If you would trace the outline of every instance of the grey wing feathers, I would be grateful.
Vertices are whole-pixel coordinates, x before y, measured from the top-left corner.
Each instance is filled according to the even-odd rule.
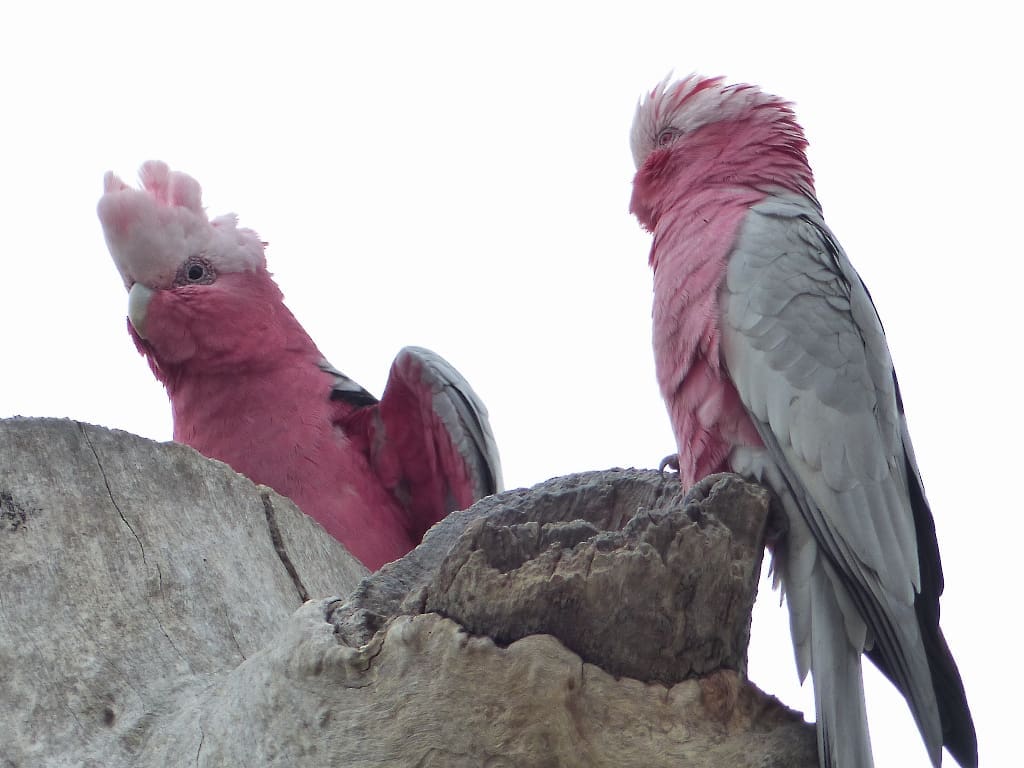
[[[482,401],[462,375],[441,356],[425,348],[410,346],[402,349],[396,359],[395,367],[406,368],[405,359],[415,359],[421,366],[423,383],[429,386],[432,393],[433,407],[450,435],[454,445],[470,467],[475,486],[474,497],[480,498],[503,490],[503,482],[497,445],[489,423],[488,412]]]
[[[820,491],[814,498],[864,501],[867,495],[876,503],[866,507],[859,504],[827,523],[866,562],[876,558],[882,583],[909,601],[919,582],[916,544],[911,513],[906,504],[907,492],[904,453],[890,359],[878,318],[854,271],[832,241],[816,212],[806,201],[773,198],[753,209],[729,263],[724,310],[723,342],[730,371],[751,414],[767,424],[811,473],[800,481]],[[877,556],[889,545],[894,548],[883,559]],[[736,367],[749,369],[744,376]]]
[[[884,658],[894,682],[906,695],[933,757],[941,747],[942,737],[928,667],[914,613],[915,592],[921,588],[914,514],[909,495],[903,419],[898,404],[892,366],[881,325],[866,290],[821,218],[818,208],[805,198],[780,193],[751,208],[730,258],[722,296],[722,349],[730,375],[769,452],[783,474],[809,530],[842,585],[836,595],[845,618],[850,643],[858,652],[874,643],[874,651]]]

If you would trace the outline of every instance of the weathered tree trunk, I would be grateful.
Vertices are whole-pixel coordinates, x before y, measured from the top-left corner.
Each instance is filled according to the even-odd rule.
[[[763,490],[725,476],[704,497],[685,504],[674,480],[651,472],[614,470],[555,479],[539,486],[490,498],[435,525],[419,548],[369,577],[341,546],[286,500],[187,448],[68,421],[13,419],[0,424],[0,765],[115,766],[728,766],[814,766],[814,730],[742,677],[768,508]]]

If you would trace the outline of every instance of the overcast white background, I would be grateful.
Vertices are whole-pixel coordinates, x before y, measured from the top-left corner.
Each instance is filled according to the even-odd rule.
[[[651,467],[674,446],[654,379],[650,337],[649,239],[627,212],[633,170],[627,137],[637,97],[669,72],[699,71],[754,83],[796,101],[826,217],[870,288],[888,333],[936,522],[947,579],[942,622],[966,683],[986,766],[1010,765],[1019,758],[1019,621],[1018,576],[1023,532],[1019,489],[1021,260],[1021,28],[1008,3],[911,3],[677,2],[578,4],[314,3],[170,3],[8,4],[0,14],[0,206],[3,223],[0,311],[0,415],[65,416],[165,440],[172,434],[167,400],[125,332],[126,293],[107,253],[94,211],[105,169],[133,182],[140,162],[157,157],[199,179],[210,214],[234,211],[269,243],[268,260],[289,305],[333,364],[379,394],[394,354],[406,343],[432,347],[462,370],[489,407],[509,487],[531,485],[554,475],[613,466]],[[813,717],[811,690],[797,685],[785,612],[765,584],[755,615],[749,673],[758,685]],[[868,676],[868,706],[878,766],[927,766],[927,757],[903,701],[874,670]]]

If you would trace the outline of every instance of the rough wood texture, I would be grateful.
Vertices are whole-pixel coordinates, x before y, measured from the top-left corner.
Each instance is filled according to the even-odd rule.
[[[683,500],[676,477],[631,470],[611,470],[556,478],[532,489],[495,496],[447,519],[431,530],[414,556],[387,566],[367,581],[332,617],[347,643],[361,645],[392,616],[412,612],[439,612],[473,632],[506,644],[531,634],[551,634],[586,660],[615,675],[672,683],[725,668],[743,672],[770,502],[764,489],[724,475],[694,500]]]
[[[497,767],[648,768],[689,766],[693,768],[811,767],[817,764],[813,734],[798,717],[727,670],[670,687],[613,676],[576,656],[550,635],[532,635],[502,648],[486,637],[472,637],[452,621],[433,614],[398,617],[368,645],[357,649],[339,645],[322,618],[329,605],[307,603],[275,642],[205,694],[196,711],[180,715],[183,727],[166,730],[177,739],[147,746],[140,765],[412,766],[464,768]]]
[[[741,678],[767,510],[763,491],[730,477],[713,484],[707,498],[685,504],[673,479],[627,469],[575,475],[486,500],[435,525],[418,549],[355,585],[364,572],[337,543],[292,505],[189,449],[66,421],[14,420],[0,422],[0,728],[0,765],[246,766],[814,766],[816,762],[813,728]],[[313,600],[294,611],[306,594],[349,597]]]
[[[131,435],[65,420],[13,419],[0,421],[0,735],[0,766],[70,765],[127,766],[172,712],[189,708],[201,690],[264,647],[308,595],[347,594],[367,571],[288,501],[181,445],[156,443]]]

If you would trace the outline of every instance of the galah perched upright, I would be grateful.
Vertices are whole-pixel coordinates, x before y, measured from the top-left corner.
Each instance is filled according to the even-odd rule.
[[[283,302],[283,295],[267,270],[263,243],[252,230],[239,228],[234,214],[208,220],[202,206],[200,185],[192,178],[153,160],[140,168],[142,189],[133,189],[108,172],[98,210],[108,248],[129,292],[129,333],[170,395],[176,439],[291,498],[371,570],[403,555],[418,543],[426,529],[452,511],[502,489],[499,458],[484,405],[462,376],[442,358],[423,348],[405,347],[395,360],[381,401],[329,364]]]
[[[731,470],[771,487],[788,522],[775,548],[773,566],[786,598],[800,679],[811,671],[814,685],[821,766],[860,768],[872,765],[861,673],[861,653],[866,653],[906,698],[934,765],[940,765],[943,744],[962,766],[977,766],[977,741],[960,676],[939,626],[939,602],[943,581],[934,525],[917,466],[882,325],[867,290],[823,219],[805,154],[806,140],[787,102],[749,85],[726,85],[722,79],[691,76],[677,82],[664,81],[639,103],[630,143],[637,169],[630,209],[653,237],[650,259],[654,282],[653,335],[657,376],[677,439],[679,479],[688,487],[712,473]]]

